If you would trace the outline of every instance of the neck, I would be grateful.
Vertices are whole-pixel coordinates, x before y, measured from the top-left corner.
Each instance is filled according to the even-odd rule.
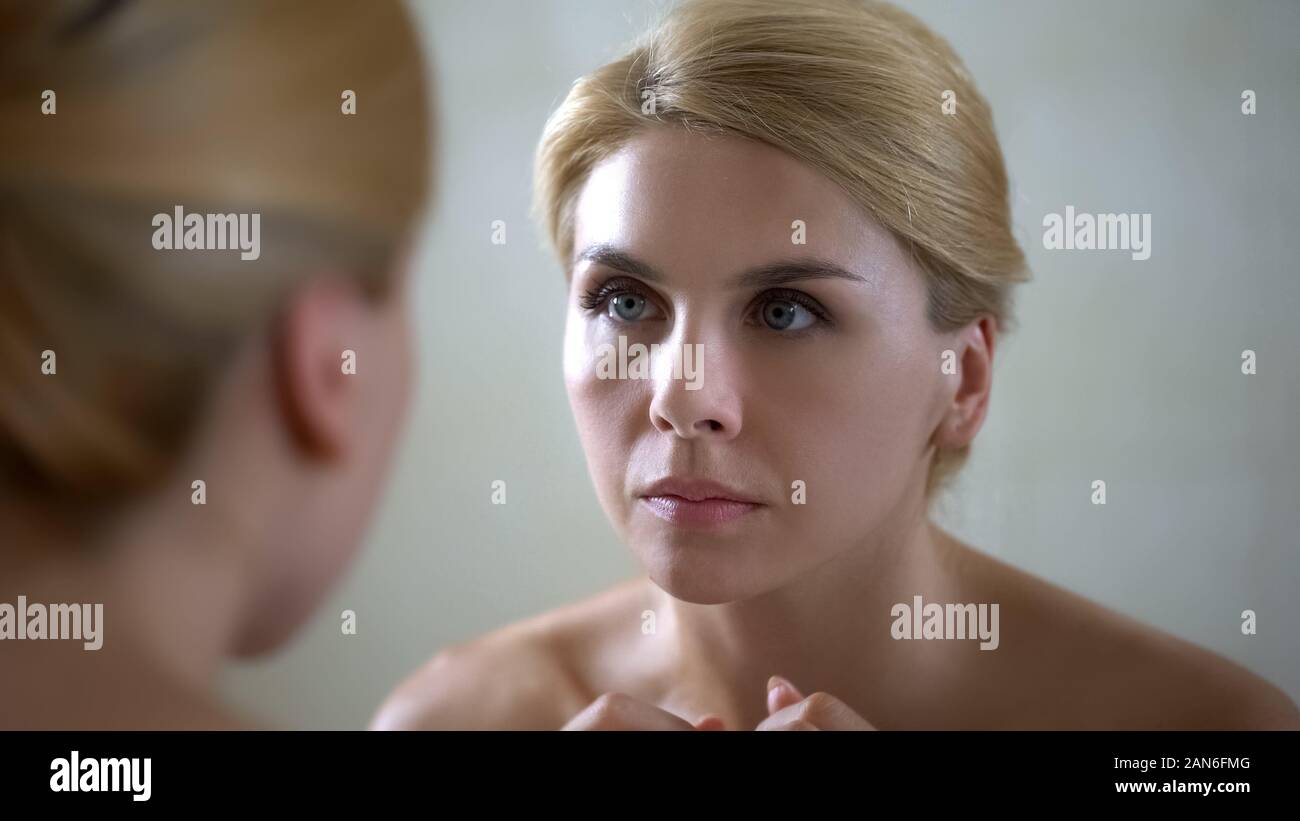
[[[872,722],[872,714],[892,715],[903,680],[915,682],[919,673],[936,672],[951,658],[917,642],[897,642],[890,636],[891,608],[898,602],[911,604],[915,595],[942,602],[955,594],[955,578],[950,569],[955,543],[928,521],[923,505],[912,505],[909,511],[819,567],[785,586],[748,599],[719,605],[699,605],[677,600],[660,591],[674,633],[683,677],[719,682],[730,718],[742,728],[752,728],[767,716],[765,685],[772,674],[782,675],[807,695],[820,690],[838,697]],[[901,666],[908,675],[896,675]]]
[[[50,646],[12,649],[38,651],[43,659],[52,652],[74,667],[101,669],[114,658],[132,659],[131,669],[138,674],[137,661],[147,665],[149,673],[168,679],[190,691],[206,693],[237,636],[242,599],[240,552],[214,529],[187,524],[185,506],[151,504],[90,535],[64,527],[54,512],[28,505],[4,505],[0,516],[10,527],[10,548],[0,553],[0,601],[15,602],[20,594],[30,603],[102,603],[102,647],[86,652],[80,642],[41,642]]]

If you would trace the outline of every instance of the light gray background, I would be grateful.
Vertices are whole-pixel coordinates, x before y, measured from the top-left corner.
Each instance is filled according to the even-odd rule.
[[[1300,129],[1300,4],[1288,2],[1034,2],[902,2],[953,44],[992,103],[1014,190],[1014,220],[1036,278],[1018,293],[1021,329],[999,347],[992,410],[964,477],[936,518],[960,537],[1020,567],[1244,663],[1300,699],[1300,290],[1295,259],[1300,172],[1295,156]],[[433,54],[440,116],[439,198],[424,246],[418,301],[421,355],[420,386],[394,476],[359,563],[290,649],[271,660],[230,670],[222,685],[236,704],[283,727],[362,728],[392,685],[442,646],[602,589],[637,572],[595,501],[564,393],[560,365],[565,294],[562,276],[528,217],[532,153],[544,120],[575,78],[616,55],[663,7],[635,0],[438,0],[414,5]],[[1042,249],[1042,217],[1070,205],[1087,212],[1151,212],[1152,256],[1140,263],[1123,251],[1052,252]],[[1258,354],[1258,375],[1242,376],[1239,356],[1248,347]],[[1258,94],[1258,114],[1242,116],[1239,95],[1248,87]],[[340,611],[357,611],[359,635],[341,636]],[[1259,635],[1241,636],[1240,612],[1257,611]],[[508,481],[508,505],[489,504],[493,479]],[[1090,504],[1093,479],[1107,480],[1107,505]],[[506,220],[508,244],[490,244],[490,224]]]

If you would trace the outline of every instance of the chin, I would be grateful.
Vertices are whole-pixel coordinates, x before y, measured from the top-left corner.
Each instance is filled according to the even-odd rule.
[[[766,592],[773,587],[761,571],[762,560],[752,547],[718,543],[708,544],[657,541],[653,543],[645,543],[636,550],[649,578],[668,594],[679,600],[693,604],[712,605],[741,601]]]
[[[297,635],[311,618],[322,598],[323,594],[307,595],[302,591],[282,591],[277,598],[257,613],[248,627],[239,637],[232,651],[234,656],[245,659],[252,659],[266,655],[282,647]]]
[[[254,631],[241,637],[233,652],[236,657],[243,659],[253,659],[267,655],[279,648],[289,640],[302,627],[302,621],[286,624],[282,622],[272,625],[262,624]]]

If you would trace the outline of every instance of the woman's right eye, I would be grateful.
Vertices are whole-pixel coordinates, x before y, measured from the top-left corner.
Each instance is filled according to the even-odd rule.
[[[601,313],[616,322],[628,323],[658,318],[662,315],[654,302],[645,295],[622,284],[609,283],[583,295],[580,301],[584,308],[594,314]]]
[[[610,317],[626,322],[636,321],[642,318],[650,304],[643,296],[627,292],[613,296],[609,301],[607,312]]]

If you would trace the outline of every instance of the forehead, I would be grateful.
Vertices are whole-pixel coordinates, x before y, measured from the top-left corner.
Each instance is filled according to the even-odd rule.
[[[737,270],[793,257],[818,257],[868,276],[905,264],[901,247],[886,229],[869,216],[830,179],[786,152],[759,142],[733,136],[701,135],[673,126],[656,126],[637,133],[621,149],[595,166],[576,203],[574,215],[574,252],[600,242],[617,246],[673,276],[725,276]],[[795,221],[803,221],[803,245],[794,242]]]

